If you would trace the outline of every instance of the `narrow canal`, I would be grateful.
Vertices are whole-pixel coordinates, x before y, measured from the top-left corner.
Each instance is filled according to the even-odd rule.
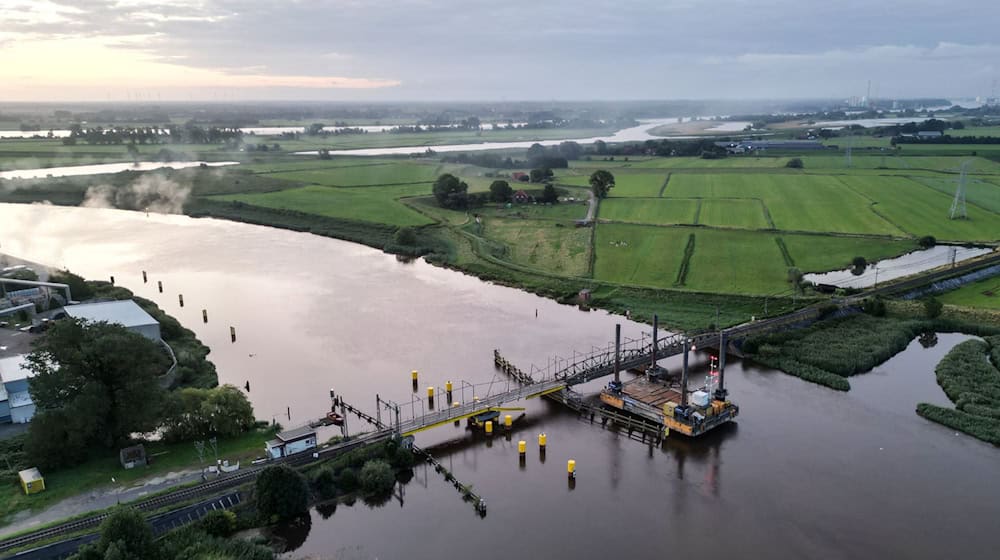
[[[490,441],[449,426],[418,435],[418,441],[488,501],[489,514],[482,520],[435,471],[419,467],[399,498],[372,507],[362,502],[311,515],[311,524],[287,533],[295,549],[287,558],[558,557],[588,559],[613,557],[660,558],[665,556],[807,558],[989,558],[1000,543],[1000,535],[991,530],[1000,511],[1000,450],[916,417],[917,401],[948,402],[932,378],[935,363],[964,336],[939,334],[936,344],[925,348],[919,341],[872,373],[853,379],[851,393],[835,392],[775,371],[733,361],[727,369],[727,385],[742,411],[737,423],[695,441],[673,436],[662,449],[649,447],[581,420],[550,403],[531,401],[510,442],[500,434]],[[326,411],[328,388],[335,388],[353,403],[373,412],[375,392],[410,407],[410,369],[420,370],[420,397],[428,385],[442,386],[446,380],[483,384],[493,380],[492,349],[499,348],[517,364],[545,367],[549,358],[606,345],[619,321],[626,336],[639,339],[646,327],[600,312],[586,312],[419,262],[405,264],[370,248],[304,234],[228,222],[95,209],[0,205],[0,251],[73,270],[93,279],[109,277],[162,305],[210,346],[223,383],[249,384],[257,416],[295,426]],[[569,487],[564,470],[570,457],[579,465],[576,486]],[[545,461],[541,463],[535,438],[543,430],[549,437]],[[516,452],[517,439],[529,441],[523,468]],[[706,356],[695,355],[696,377],[707,370]],[[229,325],[237,327],[237,343],[229,340]]]

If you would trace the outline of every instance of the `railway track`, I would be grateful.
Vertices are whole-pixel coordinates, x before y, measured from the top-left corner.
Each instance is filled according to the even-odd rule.
[[[386,430],[369,434],[328,447],[316,450],[312,453],[305,452],[280,459],[276,459],[260,465],[163,494],[128,504],[129,506],[144,512],[156,511],[172,505],[210,496],[253,481],[265,467],[278,464],[286,464],[296,467],[327,459],[363,446],[378,442],[388,438],[391,433]],[[36,543],[64,535],[69,535],[96,529],[112,512],[106,511],[99,514],[0,540],[0,554]]]

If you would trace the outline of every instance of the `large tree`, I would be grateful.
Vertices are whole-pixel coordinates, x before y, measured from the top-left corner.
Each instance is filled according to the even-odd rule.
[[[216,436],[223,438],[233,437],[253,428],[255,421],[252,406],[241,390],[231,385],[226,385],[211,389],[187,388],[175,392],[170,395],[164,416],[163,425],[166,430],[165,437],[170,440],[179,441]]]
[[[440,206],[450,209],[465,209],[468,205],[468,185],[453,175],[449,174],[443,174],[433,183],[433,194]]]
[[[282,519],[289,519],[308,511],[308,485],[302,474],[285,464],[267,466],[261,472],[256,481],[256,487],[257,510],[262,519],[269,520],[273,518]]]
[[[514,191],[507,181],[503,180],[495,180],[490,186],[490,197],[493,202],[509,202],[511,199]]]
[[[592,191],[596,197],[601,198],[607,197],[609,190],[615,186],[615,178],[611,173],[605,170],[598,170],[593,172],[589,179]]]
[[[72,319],[64,319],[55,323],[42,338],[35,343],[34,350],[27,356],[28,369],[35,373],[29,389],[38,410],[40,428],[45,427],[50,431],[57,427],[45,415],[57,415],[68,420],[64,441],[89,447],[113,448],[127,441],[130,434],[153,431],[159,424],[159,415],[165,392],[157,379],[169,367],[169,360],[162,348],[154,342],[119,325],[102,322],[93,323]],[[33,425],[28,440],[43,436]]]

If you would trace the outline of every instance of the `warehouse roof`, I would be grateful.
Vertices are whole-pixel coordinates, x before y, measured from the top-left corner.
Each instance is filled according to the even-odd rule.
[[[27,354],[22,354],[4,358],[0,358],[0,382],[5,383],[9,383],[25,379],[34,375],[34,373],[27,369]]]
[[[135,327],[160,324],[132,300],[113,301],[65,306],[63,309],[68,316],[95,322],[104,322],[120,324],[126,327]]]

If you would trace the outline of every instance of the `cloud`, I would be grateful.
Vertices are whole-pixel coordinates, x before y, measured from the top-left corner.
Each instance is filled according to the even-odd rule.
[[[288,2],[249,0],[6,0],[26,9],[0,11],[0,29],[24,42],[87,40],[150,64],[164,64],[216,75],[199,87],[271,88],[275,95],[339,98],[492,99],[496,98],[691,97],[739,96],[743,90],[770,95],[839,95],[871,78],[924,96],[934,89],[975,94],[996,64],[986,60],[997,41],[994,23],[1000,19],[1000,1],[964,0],[956,4],[929,0],[841,0],[837,2],[806,2],[795,0],[632,0],[623,4],[597,0],[435,0],[315,0]],[[883,78],[879,59],[904,61],[905,73],[891,67]],[[0,58],[14,60],[9,43],[0,45]],[[803,72],[810,84],[784,72]],[[182,89],[184,81],[172,73],[169,78]],[[747,68],[756,68],[767,76],[754,76]],[[834,68],[833,73],[821,74],[817,68]],[[951,69],[940,63],[947,59],[956,63]]]

